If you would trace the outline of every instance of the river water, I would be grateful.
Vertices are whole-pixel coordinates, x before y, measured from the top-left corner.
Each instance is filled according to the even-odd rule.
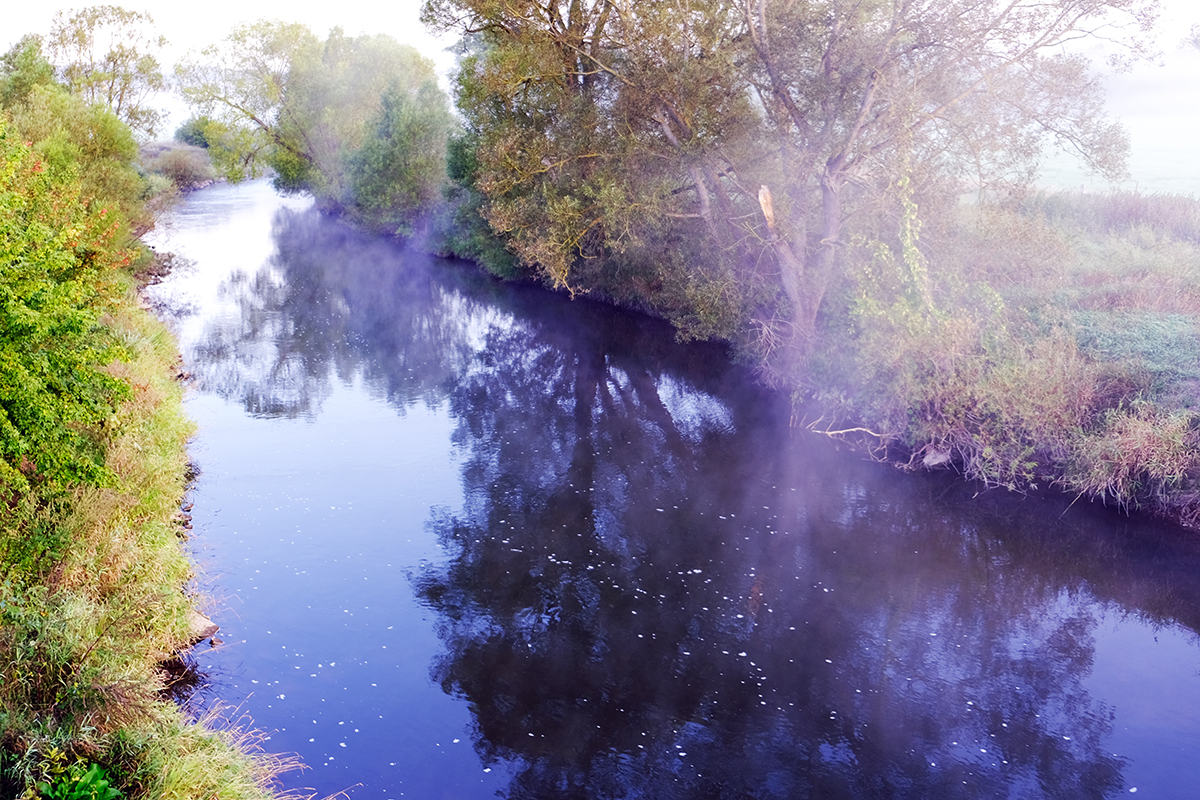
[[[284,786],[360,798],[1003,798],[1194,797],[1200,774],[1200,541],[1190,534],[1078,503],[986,492],[935,476],[906,475],[788,427],[787,409],[713,346],[681,346],[656,322],[483,278],[465,264],[441,262],[356,234],[258,183],[194,193],[156,234],[156,244],[191,260],[152,292],[177,329],[195,384],[187,404],[200,429],[191,451],[202,473],[193,492],[194,550],[223,643],[195,653],[207,684],[191,701],[263,730],[265,750],[298,754],[308,769],[283,775]]]

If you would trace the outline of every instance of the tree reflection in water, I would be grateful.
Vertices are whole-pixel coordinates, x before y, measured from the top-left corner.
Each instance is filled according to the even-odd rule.
[[[1007,498],[966,501],[962,489],[841,456],[825,441],[789,432],[778,402],[756,392],[717,347],[675,345],[663,326],[594,305],[505,286],[359,236],[313,214],[283,213],[276,222],[277,256],[265,269],[230,285],[244,317],[213,327],[195,360],[210,386],[263,414],[311,414],[332,381],[359,378],[402,410],[414,402],[448,403],[463,461],[463,509],[436,513],[430,523],[452,557],[415,575],[418,595],[437,613],[445,654],[432,670],[444,689],[469,701],[476,720],[475,746],[485,762],[514,766],[510,797],[1103,797],[1122,791],[1122,761],[1106,747],[1113,714],[1083,688],[1092,666],[1096,620],[1108,603],[1153,620],[1197,624],[1196,548],[1167,541],[1174,572],[1123,529],[1094,530],[1084,510],[1061,522],[1055,503]]]

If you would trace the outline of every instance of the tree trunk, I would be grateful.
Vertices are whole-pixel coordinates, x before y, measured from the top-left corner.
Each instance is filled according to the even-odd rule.
[[[806,276],[804,291],[806,306],[803,327],[810,340],[815,334],[817,314],[834,274],[842,219],[842,202],[841,191],[844,181],[840,174],[826,174],[819,179],[822,196],[822,221],[821,238],[811,257],[811,266]]]
[[[819,180],[822,197],[822,217],[821,238],[816,247],[797,253],[795,242],[782,234],[776,219],[772,195],[768,186],[760,186],[759,203],[770,233],[768,241],[772,248],[780,271],[780,284],[790,306],[789,325],[776,358],[776,370],[781,378],[795,378],[801,375],[815,344],[817,316],[835,271],[838,242],[841,226],[841,188],[845,183],[840,174],[823,174]],[[804,235],[802,231],[794,235]]]

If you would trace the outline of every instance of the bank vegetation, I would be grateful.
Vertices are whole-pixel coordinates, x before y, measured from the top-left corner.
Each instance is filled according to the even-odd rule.
[[[137,58],[123,93],[110,94],[83,65],[90,52],[77,37],[57,69],[36,37],[25,37],[0,60],[0,439],[0,795],[16,798],[270,798],[280,762],[255,754],[251,737],[214,718],[190,721],[167,693],[171,679],[166,665],[195,640],[192,567],[185,552],[180,508],[189,473],[186,445],[193,428],[183,413],[177,349],[172,335],[139,305],[137,274],[152,263],[152,254],[137,241],[173,196],[166,183],[140,168],[132,124],[151,127],[156,116],[133,100],[150,63]],[[79,18],[60,18],[58,32],[94,31],[96,25],[128,25],[146,21],[104,6]]]
[[[879,457],[913,468],[952,469],[971,479],[1016,490],[1056,489],[1196,525],[1200,522],[1200,418],[1197,414],[1197,203],[1189,197],[1043,195],[1032,185],[1047,148],[1065,149],[1106,179],[1124,176],[1129,140],[1104,113],[1104,86],[1076,41],[1104,42],[1114,64],[1153,56],[1148,37],[1158,9],[1154,0],[797,3],[705,0],[683,4],[606,1],[557,3],[426,0],[423,18],[437,30],[463,36],[455,93],[465,130],[449,147],[449,174],[459,215],[445,245],[502,275],[530,275],[567,291],[603,297],[671,319],[682,337],[727,339],[766,382],[792,392],[799,417],[816,430],[853,438]]]

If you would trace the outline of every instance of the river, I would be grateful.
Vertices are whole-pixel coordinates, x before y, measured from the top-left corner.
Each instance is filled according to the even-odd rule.
[[[1194,797],[1200,773],[1200,539],[1183,531],[1066,500],[984,492],[941,476],[906,475],[788,426],[787,405],[765,393],[718,346],[680,345],[655,321],[486,279],[462,263],[442,262],[357,234],[258,183],[195,192],[155,234],[155,244],[189,260],[151,294],[176,328],[194,384],[187,406],[200,428],[191,450],[201,473],[193,492],[193,549],[222,643],[195,651],[205,684],[188,702],[262,730],[267,751],[296,753],[309,768],[282,776],[284,787],[359,798],[1003,798]]]

